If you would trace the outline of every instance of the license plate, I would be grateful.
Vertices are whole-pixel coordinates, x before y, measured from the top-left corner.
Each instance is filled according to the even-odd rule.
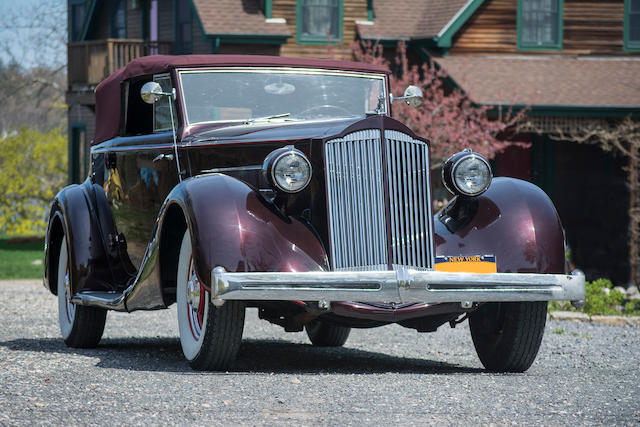
[[[454,272],[483,273],[497,273],[496,258],[494,255],[481,255],[479,256],[437,256],[435,260],[435,271]]]

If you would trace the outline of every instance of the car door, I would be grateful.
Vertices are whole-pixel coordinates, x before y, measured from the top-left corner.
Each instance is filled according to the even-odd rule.
[[[152,238],[157,215],[167,195],[178,182],[176,162],[174,157],[173,134],[168,102],[174,102],[167,97],[163,97],[151,106],[140,100],[140,88],[149,78],[130,82],[123,88],[127,101],[125,116],[124,136],[112,140],[105,158],[105,178],[104,187],[117,232],[111,239],[127,254],[134,268],[139,270],[148,245]],[[165,92],[171,92],[172,86],[169,74],[153,75],[153,80],[158,82]],[[174,105],[174,123],[177,125]]]

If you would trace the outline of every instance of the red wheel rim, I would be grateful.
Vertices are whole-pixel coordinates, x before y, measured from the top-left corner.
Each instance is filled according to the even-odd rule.
[[[206,304],[206,293],[202,288],[200,280],[197,275],[193,261],[193,257],[191,255],[189,262],[189,267],[187,271],[187,315],[191,332],[194,339],[198,341],[201,337],[204,319],[204,315]]]

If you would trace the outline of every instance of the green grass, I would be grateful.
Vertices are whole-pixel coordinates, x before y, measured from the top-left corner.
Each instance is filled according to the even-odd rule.
[[[551,301],[549,304],[549,311],[559,310],[570,311],[577,311],[585,313],[589,315],[615,315],[640,316],[640,303],[637,301],[627,301],[624,294],[618,291],[613,289],[613,284],[608,279],[598,279],[591,282],[586,281],[586,303],[580,310],[576,310],[567,301]],[[608,292],[602,290],[606,288]]]
[[[12,242],[10,238],[0,237],[0,280],[9,279],[35,279],[42,278],[43,274],[43,265],[41,264],[43,257],[43,240],[38,241]],[[37,262],[37,264],[32,263]]]

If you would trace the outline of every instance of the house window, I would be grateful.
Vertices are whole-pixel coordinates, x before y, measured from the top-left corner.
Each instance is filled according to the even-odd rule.
[[[83,27],[85,15],[85,4],[84,0],[73,0],[70,5],[70,29],[69,27],[71,41],[78,41],[81,35]]]
[[[112,0],[111,5],[111,38],[117,38],[122,39],[126,38],[126,0]]]
[[[625,0],[624,29],[624,48],[628,51],[640,51],[640,0]]]
[[[519,0],[518,5],[517,33],[518,31],[517,41],[519,49],[561,49],[562,45],[562,22],[563,0]]]
[[[343,9],[342,0],[298,0],[297,5],[297,40],[299,43],[320,44],[327,44],[329,41],[334,42],[340,42],[342,37],[342,21]]]
[[[178,0],[176,3],[176,36],[175,53],[180,54],[187,54],[192,52],[192,24],[193,20],[191,8],[191,0]]]
[[[69,163],[70,163],[69,172],[69,183],[80,183],[88,175],[89,151],[87,147],[86,132],[86,125],[83,123],[73,123],[71,126],[71,147]]]

